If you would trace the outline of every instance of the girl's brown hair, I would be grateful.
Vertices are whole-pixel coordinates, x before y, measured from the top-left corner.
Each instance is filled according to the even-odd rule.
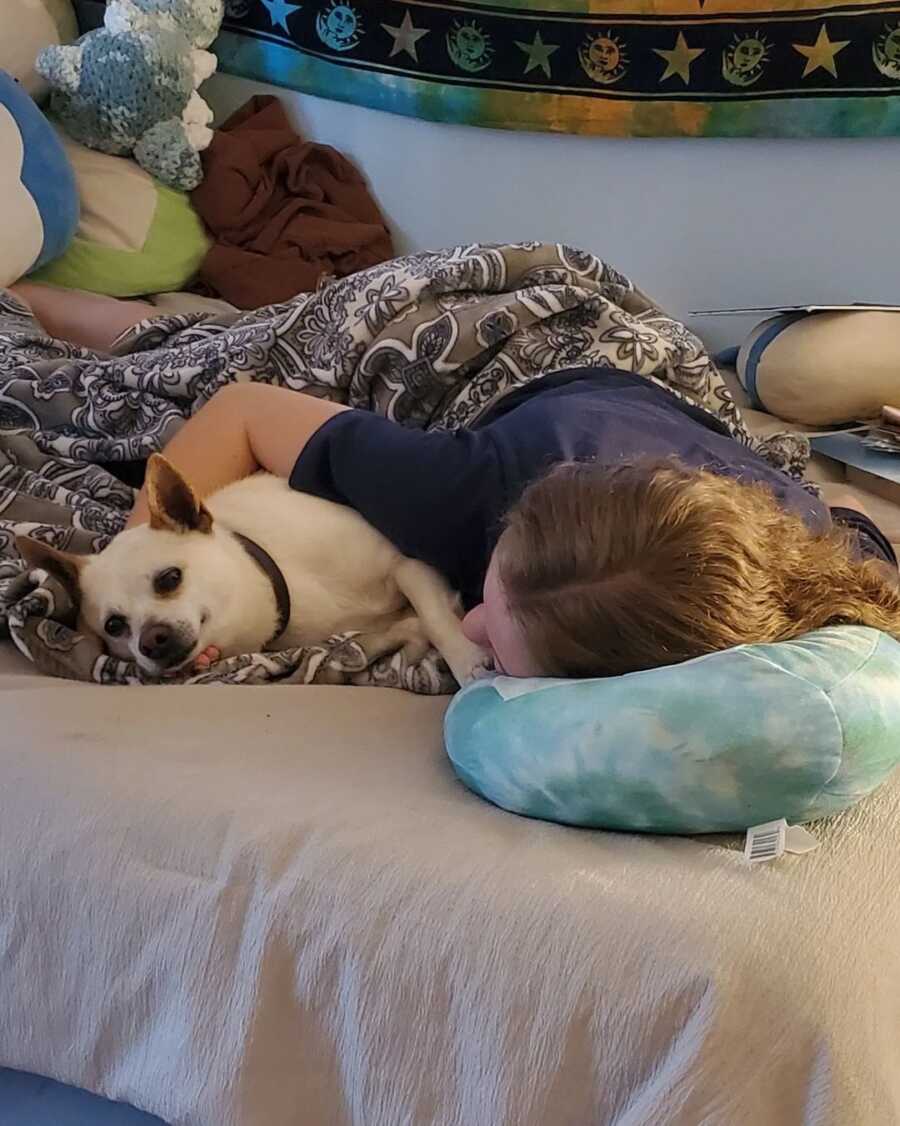
[[[785,640],[827,625],[854,623],[878,628],[900,637],[900,594],[883,563],[855,559],[848,535],[835,528],[821,535],[810,531],[799,516],[784,511],[768,489],[670,462],[634,462],[607,469],[590,463],[566,463],[530,486],[510,512],[498,546],[498,574],[510,612],[517,621],[537,663],[546,674],[571,677],[614,675],[674,663],[739,644]]]

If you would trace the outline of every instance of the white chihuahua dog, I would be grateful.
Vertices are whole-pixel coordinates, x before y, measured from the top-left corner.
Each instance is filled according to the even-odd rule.
[[[423,655],[430,643],[442,654],[458,683],[465,684],[484,668],[486,654],[462,634],[457,599],[440,575],[426,564],[402,556],[386,539],[351,508],[292,490],[286,481],[262,472],[219,490],[202,503],[186,480],[160,455],[151,456],[146,470],[150,523],[121,533],[97,556],[72,555],[24,536],[16,541],[28,565],[54,575],[72,591],[79,607],[80,624],[102,637],[112,655],[133,660],[150,675],[163,676],[189,667],[209,647],[226,657],[266,649],[283,649],[322,642],[332,635],[349,630],[361,631],[378,654],[405,648],[413,658]]]

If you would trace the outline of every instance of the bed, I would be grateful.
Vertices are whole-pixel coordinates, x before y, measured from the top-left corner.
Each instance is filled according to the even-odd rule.
[[[853,811],[818,829],[818,852],[748,869],[733,838],[675,839],[586,832],[515,818],[481,802],[458,784],[441,749],[440,719],[447,700],[390,690],[337,687],[106,688],[47,680],[6,645],[0,651],[5,736],[0,742],[0,853],[4,896],[0,1065],[52,1078],[157,1115],[172,1126],[292,1126],[297,1123],[521,1126],[592,1123],[631,1126],[891,1124],[900,1121],[900,896],[895,872],[900,836],[900,777]],[[216,737],[208,737],[211,694]],[[148,1120],[110,1117],[111,1126]]]
[[[900,774],[855,810],[816,829],[822,846],[812,854],[749,869],[736,838],[677,839],[584,831],[516,818],[482,802],[456,781],[442,747],[441,722],[449,697],[378,688],[312,685],[107,686],[43,676],[8,643],[0,643],[0,898],[0,1126],[124,1126],[575,1126],[895,1126],[900,1119]],[[900,537],[895,510],[874,514],[893,540]],[[38,626],[48,654],[63,635]],[[822,462],[813,475],[828,479],[834,467]],[[506,248],[517,259],[540,249]]]

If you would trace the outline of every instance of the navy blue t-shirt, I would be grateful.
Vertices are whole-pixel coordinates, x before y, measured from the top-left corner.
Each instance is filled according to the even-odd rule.
[[[638,375],[605,368],[584,368],[547,376],[502,398],[475,427],[452,432],[412,430],[367,411],[344,411],[328,421],[311,437],[289,477],[292,488],[353,507],[406,555],[427,562],[444,574],[469,607],[480,602],[486,568],[507,512],[529,483],[563,460],[593,460],[606,465],[642,457],[678,457],[687,467],[701,467],[742,481],[766,483],[785,508],[797,512],[814,532],[827,530],[831,519],[828,508],[817,498],[734,439],[714,416],[685,402]],[[888,540],[863,516],[852,523],[862,550],[894,560]]]

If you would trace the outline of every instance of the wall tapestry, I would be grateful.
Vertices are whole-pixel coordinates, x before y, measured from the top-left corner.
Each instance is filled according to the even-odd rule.
[[[423,0],[227,0],[226,28],[217,47],[221,69],[326,97],[435,120],[486,126],[621,136],[867,136],[900,134],[900,3],[856,3],[833,0],[550,0],[497,0],[493,3]]]

